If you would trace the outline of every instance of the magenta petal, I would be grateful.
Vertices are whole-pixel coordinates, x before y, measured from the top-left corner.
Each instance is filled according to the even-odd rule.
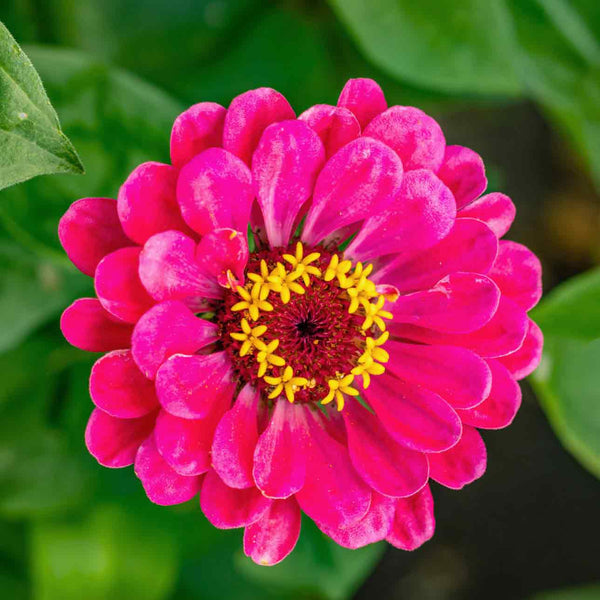
[[[165,461],[158,452],[153,435],[150,435],[140,447],[135,458],[135,474],[141,481],[148,498],[155,503],[163,506],[184,503],[198,494],[201,484],[201,478],[196,476],[182,476],[175,472]]]
[[[356,117],[360,124],[361,128],[365,128],[372,119],[387,109],[387,103],[381,87],[374,80],[366,78],[357,78],[348,80],[341,93],[338,100],[337,105],[351,111]]]
[[[482,196],[461,209],[459,213],[459,217],[468,217],[480,220],[486,223],[498,238],[502,237],[510,228],[514,220],[516,212],[516,208],[510,198],[504,194],[495,192]]]
[[[159,400],[164,409],[175,416],[191,419],[206,418],[215,402],[231,402],[235,384],[232,378],[232,372],[230,360],[225,351],[204,355],[190,355],[176,354],[164,362],[156,374],[156,389]]]
[[[489,395],[492,383],[492,375],[486,362],[476,354],[466,349],[452,346],[409,344],[390,341],[385,345],[390,354],[390,360],[386,365],[386,369],[396,376],[417,385],[421,385],[441,396],[454,408],[470,408],[480,403]]]
[[[435,454],[429,454],[430,475],[432,479],[445,486],[454,489],[459,489],[481,477],[486,470],[487,460],[486,447],[479,433],[474,427],[465,426],[460,441],[452,448],[444,452]]]
[[[61,331],[69,343],[80,349],[93,352],[103,352],[130,347],[133,328],[131,324],[118,321],[108,313],[104,309],[96,298],[81,298],[73,302],[62,314],[60,324]]]
[[[114,417],[95,407],[88,421],[85,433],[85,442],[89,451],[101,465],[113,468],[121,468],[133,464],[138,449],[142,443],[152,431],[156,417],[156,412],[135,419],[123,419]]]
[[[528,318],[528,325],[527,334],[521,347],[513,353],[502,357],[498,359],[511,373],[514,378],[518,380],[525,378],[533,372],[538,366],[541,360],[543,345],[543,335],[541,330],[537,324]]]
[[[489,396],[480,404],[469,410],[461,410],[457,411],[464,424],[484,429],[500,429],[509,425],[513,420],[521,404],[522,393],[520,387],[506,368],[499,361],[491,359],[487,361],[492,374],[492,386]]]
[[[215,431],[212,447],[212,463],[215,470],[226,485],[233,488],[246,488],[255,486],[252,474],[255,447],[258,441],[258,408],[259,392],[248,383],[240,392],[232,408],[222,417]]]
[[[268,427],[260,436],[254,452],[254,461],[253,476],[257,486],[267,497],[279,499],[287,498],[300,490],[304,484],[306,473],[306,448],[308,431],[306,422],[304,417],[305,407],[301,405],[293,405],[285,399],[278,399],[276,403]]]
[[[455,202],[451,192],[433,173],[427,170],[416,170],[405,174],[399,196],[393,198],[386,207],[376,212],[365,221],[358,234],[345,252],[345,256],[358,260],[368,260],[382,255],[400,252],[410,252],[431,247],[447,235],[453,226],[456,214]]]
[[[503,240],[499,244],[499,250],[497,258],[489,273],[490,277],[496,282],[502,293],[527,311],[534,307],[542,296],[542,269],[540,261],[534,253],[524,246],[515,242]]]
[[[252,177],[249,169],[239,158],[221,148],[210,148],[195,157],[181,169],[177,185],[177,198],[185,222],[197,233],[204,235],[214,229],[229,228],[245,233],[254,196],[252,185]]]
[[[456,219],[450,232],[440,241],[429,249],[416,253],[409,252],[394,258],[376,271],[372,279],[377,282],[384,282],[396,285],[402,293],[424,289],[432,286],[446,275],[457,272],[486,273],[492,265],[498,252],[498,241],[491,229],[483,223],[474,219],[461,219]]]
[[[449,404],[436,394],[418,386],[385,374],[371,379],[370,387],[363,392],[370,405],[375,411],[387,431],[397,442],[410,449],[422,452],[440,452],[453,446],[460,438],[462,426],[459,417]]]
[[[147,162],[136,167],[121,187],[119,191],[117,204],[119,217],[124,230],[130,238],[140,244],[144,244],[149,237],[161,231],[172,229],[188,233],[189,229],[182,218],[176,198],[176,186],[178,174],[178,170],[172,166],[155,162]]]
[[[207,519],[217,528],[224,529],[243,527],[258,521],[269,508],[273,501],[263,496],[257,488],[233,489],[224,484],[214,470],[208,470],[204,480],[200,496],[200,505]]]
[[[435,521],[433,509],[433,499],[428,485],[416,494],[408,498],[401,498],[396,501],[396,509],[392,529],[386,539],[392,545],[400,549],[409,551],[416,549],[432,537],[435,529]]]
[[[130,350],[115,350],[98,359],[92,368],[90,379],[90,395],[96,406],[112,416],[124,419],[136,418],[144,415],[159,407],[153,383],[143,375],[135,363]]]
[[[394,316],[394,323],[408,323],[449,333],[466,333],[479,329],[491,319],[497,309],[500,298],[500,291],[494,282],[488,277],[474,273],[455,273],[447,276],[430,289],[400,296],[389,308]]]
[[[307,468],[305,484],[296,496],[302,510],[316,522],[326,527],[336,529],[349,526],[364,517],[369,508],[372,494],[370,489],[357,474],[350,461],[346,447],[331,437],[325,430],[320,416],[312,413],[307,415],[307,421],[309,428],[309,443],[307,447]]]
[[[484,192],[487,186],[487,180],[483,161],[477,153],[468,148],[454,145],[446,147],[443,163],[437,174],[440,179],[449,187],[455,197],[457,209],[461,209]]]
[[[157,305],[145,314],[138,322],[134,330],[132,338],[132,356],[141,370],[149,379],[154,379],[157,371],[161,364],[171,356],[175,354],[193,354],[201,348],[217,340],[217,328],[215,324],[195,316],[193,312],[181,302],[175,301],[169,301]]]
[[[404,166],[405,171],[417,169],[426,169],[436,172],[442,163],[446,147],[444,135],[438,123],[431,117],[418,108],[405,106],[393,106],[373,119],[364,131],[363,135],[380,140],[396,151]]]
[[[270,88],[259,88],[244,93],[233,99],[229,107],[225,120],[223,135],[223,147],[240,158],[249,165],[254,151],[258,144],[263,132],[270,124],[295,118],[295,114],[289,103],[282,94]]]
[[[356,402],[350,402],[344,408],[343,415],[348,435],[348,449],[352,463],[365,482],[379,493],[387,496],[402,497],[412,495],[425,485],[428,479],[428,463],[424,454],[405,448],[392,439],[383,428],[378,418]]]
[[[333,106],[324,104],[319,104],[308,109],[297,118],[307,123],[319,136],[324,146],[326,155],[328,158],[334,154],[342,147],[359,136],[361,131],[360,125],[354,114],[346,108]]]
[[[177,117],[173,125],[170,142],[170,154],[172,164],[179,169],[198,154],[209,148],[221,146],[226,109],[217,103],[211,102],[202,102],[192,106]]]
[[[83,198],[73,203],[60,220],[58,228],[59,239],[69,258],[77,268],[87,275],[93,276],[97,265],[104,256],[120,248],[134,244],[125,234],[118,219],[116,200],[108,198]]]
[[[196,249],[196,255],[195,259],[202,273],[220,287],[219,293],[222,294],[222,288],[230,287],[229,270],[233,274],[236,280],[242,286],[244,282],[244,272],[249,257],[249,253],[246,235],[229,228],[223,228],[211,231],[202,238]]]
[[[263,133],[252,159],[252,172],[256,187],[258,201],[264,217],[267,236],[271,247],[286,246],[293,230],[297,215],[307,199],[311,197],[316,177],[324,161],[324,147],[318,135],[306,124],[301,121],[294,120],[270,125]]]
[[[401,162],[392,150],[380,142],[367,138],[358,138],[342,148],[326,163],[317,180],[315,187],[312,206],[307,215],[301,239],[308,244],[315,244],[334,232],[348,225],[356,223],[381,210],[396,199],[400,191],[403,170]]]
[[[245,527],[244,536],[244,553],[259,565],[270,566],[277,564],[290,554],[297,542],[300,534],[301,524],[301,512],[296,501],[292,498],[280,501],[274,501],[263,515],[257,521]]]
[[[149,296],[141,282],[138,273],[139,257],[142,249],[138,247],[129,247],[117,250],[102,259],[96,269],[94,282],[96,293],[103,307],[114,316],[126,322],[135,323],[154,303],[153,299]]]

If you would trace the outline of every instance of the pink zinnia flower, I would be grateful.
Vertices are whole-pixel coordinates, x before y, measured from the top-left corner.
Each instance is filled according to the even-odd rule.
[[[94,279],[97,298],[78,299],[64,313],[60,324],[67,340],[81,349],[105,353],[91,369],[90,392],[95,405],[86,430],[86,445],[100,464],[111,467],[133,466],[150,500],[163,506],[185,502],[199,494],[203,513],[218,528],[245,527],[244,550],[254,561],[275,564],[292,550],[299,536],[302,510],[338,544],[354,549],[382,539],[409,551],[427,541],[435,531],[430,479],[456,490],[480,477],[486,468],[486,449],[477,429],[498,429],[510,424],[521,402],[518,381],[538,366],[542,344],[540,329],[526,316],[542,294],[539,260],[523,245],[503,239],[516,211],[509,197],[499,193],[482,194],[487,186],[482,159],[467,147],[447,146],[440,125],[416,107],[387,106],[382,90],[370,79],[349,80],[336,106],[316,105],[297,117],[284,97],[272,89],[251,90],[234,99],[228,109],[207,101],[193,106],[176,119],[171,136],[171,165],[148,162],[137,167],[120,189],[117,199],[87,198],[74,202],[60,222],[59,237],[73,263]]]

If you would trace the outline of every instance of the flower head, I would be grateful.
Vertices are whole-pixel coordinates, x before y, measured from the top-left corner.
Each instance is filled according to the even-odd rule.
[[[114,468],[132,465],[151,501],[168,506],[199,497],[203,513],[217,528],[245,527],[244,552],[261,564],[276,564],[292,550],[299,535],[301,510],[337,543],[352,549],[384,538],[398,548],[415,549],[433,535],[434,521],[429,479],[459,489],[484,474],[487,452],[477,429],[498,429],[510,424],[521,402],[518,384],[539,362],[543,338],[527,314],[541,296],[539,260],[523,245],[502,239],[515,217],[512,201],[500,192],[483,195],[487,183],[481,158],[469,148],[447,145],[438,123],[417,108],[388,106],[378,85],[370,79],[349,80],[336,106],[316,105],[297,117],[283,96],[268,88],[253,90],[235,98],[227,109],[211,102],[198,103],[176,118],[171,137],[171,164],[145,163],[136,168],[121,187],[117,200],[87,197],[72,204],[59,225],[59,237],[73,263],[94,279],[96,297],[79,299],[64,312],[61,323],[66,339],[81,349],[105,353],[91,369],[90,392],[95,405],[86,430],[86,445],[101,464]]]

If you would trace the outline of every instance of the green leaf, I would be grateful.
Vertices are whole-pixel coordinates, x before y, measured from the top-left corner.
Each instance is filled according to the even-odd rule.
[[[57,173],[83,173],[83,166],[72,144],[60,129],[58,118],[47,96],[39,76],[27,57],[4,25],[0,22],[0,96],[2,100],[0,111],[0,189],[16,184],[39,175]]]
[[[537,594],[530,599],[533,600],[600,600],[600,584],[593,584],[584,586],[574,587],[557,590],[548,591]]]

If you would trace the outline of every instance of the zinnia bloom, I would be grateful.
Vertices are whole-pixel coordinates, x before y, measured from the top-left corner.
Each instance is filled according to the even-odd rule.
[[[94,279],[97,298],[78,299],[64,312],[60,326],[68,341],[81,349],[105,353],[92,368],[89,391],[95,405],[85,435],[89,450],[102,466],[133,467],[151,501],[164,505],[179,504],[199,495],[202,511],[217,528],[244,528],[244,550],[258,564],[276,564],[292,550],[299,536],[302,511],[338,544],[352,549],[383,539],[407,551],[418,547],[434,534],[434,515],[429,480],[457,490],[483,475],[487,452],[478,430],[506,427],[521,404],[518,381],[538,366],[542,344],[540,329],[526,316],[542,294],[539,259],[523,245],[502,239],[514,219],[515,207],[501,192],[482,195],[487,185],[482,159],[469,148],[447,145],[439,124],[416,107],[388,106],[380,88],[373,80],[357,79],[347,82],[336,106],[315,105],[297,117],[283,95],[264,87],[235,97],[228,109],[208,101],[193,106],[176,119],[171,136],[171,165],[147,162],[133,170],[116,198],[85,198],[74,202],[60,222],[59,237],[74,265]]]

